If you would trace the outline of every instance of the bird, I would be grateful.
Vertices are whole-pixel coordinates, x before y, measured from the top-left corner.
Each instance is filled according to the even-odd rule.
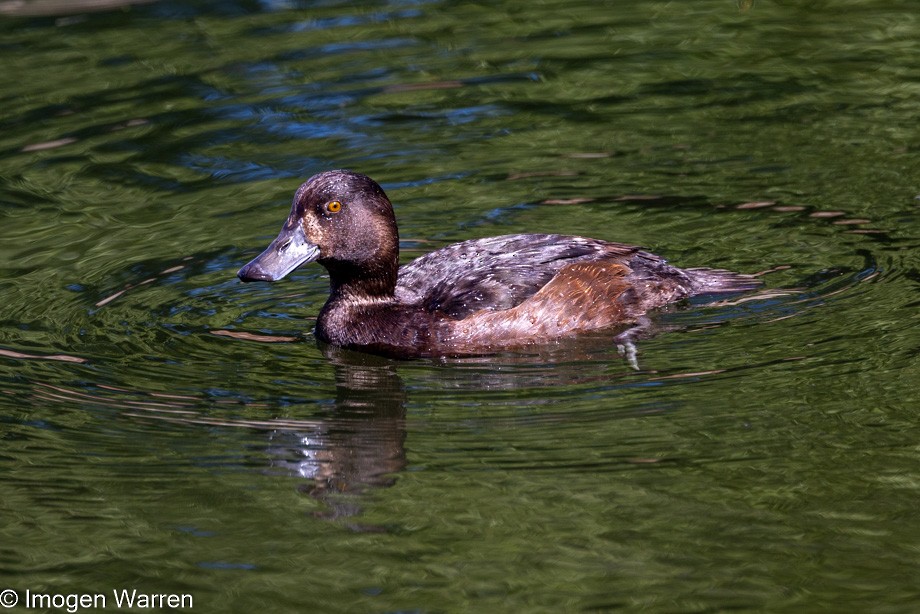
[[[237,271],[239,280],[277,282],[305,263],[316,262],[329,271],[330,293],[317,318],[314,332],[316,339],[335,346],[398,358],[481,355],[544,343],[592,331],[621,328],[642,323],[650,311],[695,295],[745,292],[760,285],[756,277],[716,268],[678,268],[640,247],[593,238],[555,234],[513,234],[468,240],[443,247],[399,266],[399,232],[391,201],[377,182],[363,174],[346,170],[329,170],[312,176],[296,190],[290,213],[278,235],[262,253]]]

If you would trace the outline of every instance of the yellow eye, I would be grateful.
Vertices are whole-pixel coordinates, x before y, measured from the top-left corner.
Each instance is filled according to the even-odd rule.
[[[340,211],[342,207],[342,203],[338,201],[330,201],[326,206],[327,211],[331,213],[336,213]]]

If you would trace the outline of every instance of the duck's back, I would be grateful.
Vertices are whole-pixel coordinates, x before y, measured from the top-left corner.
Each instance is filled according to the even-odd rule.
[[[548,234],[515,234],[466,241],[448,246],[425,255],[400,268],[396,291],[399,301],[420,305],[427,311],[440,312],[456,319],[462,319],[478,311],[500,311],[513,308],[528,300],[566,269],[566,277],[572,280],[582,279],[587,283],[597,283],[597,273],[601,267],[622,279],[623,293],[621,299],[630,314],[641,313],[681,298],[703,293],[738,292],[757,287],[757,282],[751,277],[717,269],[681,269],[671,266],[662,258],[634,246],[583,237]]]
[[[396,293],[399,300],[422,305],[426,310],[441,312],[453,318],[461,319],[483,309],[497,311],[513,308],[529,298],[549,282],[567,265],[582,262],[609,261],[627,258],[639,252],[636,247],[586,238],[549,234],[517,234],[470,240],[448,246],[425,255],[399,268]]]

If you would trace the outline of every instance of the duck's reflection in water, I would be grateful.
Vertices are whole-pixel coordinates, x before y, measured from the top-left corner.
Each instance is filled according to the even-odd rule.
[[[358,495],[374,487],[386,487],[395,483],[395,475],[407,465],[404,444],[406,438],[405,411],[406,393],[392,361],[368,355],[327,347],[325,352],[335,369],[336,400],[327,417],[321,417],[309,431],[291,430],[276,430],[271,435],[272,444],[269,449],[273,467],[311,480],[300,490],[326,503],[326,509],[317,515],[330,518],[353,516],[359,512]]]
[[[391,486],[406,465],[405,438],[406,392],[393,361],[374,356],[329,347],[323,350],[334,369],[335,395],[325,412],[321,410],[306,418],[273,418],[227,417],[220,407],[240,403],[233,399],[206,399],[193,395],[159,393],[100,384],[87,384],[81,390],[48,383],[33,383],[22,402],[45,407],[50,403],[117,409],[121,416],[141,421],[165,422],[196,427],[202,426],[235,429],[250,429],[267,432],[270,473],[281,473],[306,478],[299,489],[326,504],[316,515],[327,518],[349,517],[360,513],[361,495],[370,489]],[[270,410],[273,403],[245,401],[247,408]],[[264,454],[256,462],[264,467]],[[356,527],[360,530],[376,530],[372,527]]]

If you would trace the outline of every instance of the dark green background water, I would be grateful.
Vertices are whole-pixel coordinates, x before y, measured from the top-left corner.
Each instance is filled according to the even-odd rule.
[[[264,2],[162,2],[85,15],[4,16],[0,33],[0,589],[65,594],[136,588],[146,593],[192,593],[196,612],[310,611],[547,612],[618,609],[676,613],[739,610],[916,612],[920,605],[920,449],[919,445],[920,11],[912,1],[467,2]],[[688,305],[656,316],[663,333],[639,343],[639,371],[631,370],[605,337],[482,360],[395,363],[318,347],[309,333],[328,284],[320,267],[306,267],[281,285],[240,284],[234,272],[275,237],[298,183],[315,172],[340,166],[364,172],[381,182],[397,206],[405,259],[455,240],[512,232],[565,232],[645,245],[682,266],[719,266],[747,272],[766,271],[767,296],[725,306]]]

